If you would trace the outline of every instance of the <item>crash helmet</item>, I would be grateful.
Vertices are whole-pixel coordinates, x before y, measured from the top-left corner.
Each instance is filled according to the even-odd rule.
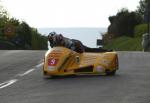
[[[52,36],[56,35],[56,32],[50,32],[48,36]]]

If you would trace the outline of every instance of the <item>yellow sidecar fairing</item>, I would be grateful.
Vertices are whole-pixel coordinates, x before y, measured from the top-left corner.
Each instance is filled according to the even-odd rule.
[[[47,51],[45,55],[44,62],[43,71],[44,75],[55,76],[71,75],[86,74],[91,74],[108,75],[114,75],[116,71],[118,68],[118,57],[116,52],[109,52],[91,53],[86,53],[88,52],[82,53],[78,53],[69,49],[68,49],[64,47],[55,47],[50,50]]]

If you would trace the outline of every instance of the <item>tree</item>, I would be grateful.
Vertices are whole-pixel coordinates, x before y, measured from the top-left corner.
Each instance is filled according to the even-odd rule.
[[[25,45],[30,46],[31,46],[32,33],[31,30],[30,26],[25,22],[22,22],[17,28],[16,32],[18,36],[22,39],[22,43],[24,43],[21,45],[27,46]]]
[[[137,7],[137,11],[140,15],[144,15],[145,7],[146,5],[145,0],[140,0],[139,2],[139,6]]]
[[[32,29],[32,49],[35,50],[40,50],[38,49],[47,50],[48,48],[48,43],[47,36],[42,35],[39,33],[38,33],[37,29],[33,28]]]
[[[116,37],[124,35],[133,37],[134,35],[134,27],[138,24],[142,22],[142,18],[138,13],[134,12],[129,12],[128,9],[122,8],[124,9],[122,9],[114,16],[110,16],[109,19],[110,23],[111,23],[109,27],[108,28],[108,34],[110,34],[113,36],[111,37]]]
[[[139,6],[137,8],[136,12],[143,16],[145,11],[146,5],[150,3],[150,0],[140,0],[139,2]]]
[[[9,44],[12,44],[13,45],[12,49],[36,49],[40,50],[44,49],[42,50],[48,49],[47,41],[47,37],[42,35],[39,33],[38,33],[37,29],[31,28],[27,23],[23,21],[24,22],[21,22],[17,19],[16,18],[12,18],[8,17],[7,11],[4,8],[1,4],[1,0],[0,1],[0,41],[3,48],[4,45],[4,47]],[[7,49],[9,48],[4,48]],[[11,32],[12,31],[14,32]]]
[[[4,8],[1,4],[2,4],[1,1],[2,0],[0,0],[0,37],[3,37],[4,35],[3,30],[4,32],[3,28],[6,22],[8,21],[7,14],[6,10]]]

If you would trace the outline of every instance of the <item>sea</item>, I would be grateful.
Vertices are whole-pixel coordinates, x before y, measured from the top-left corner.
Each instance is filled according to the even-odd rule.
[[[38,32],[42,34],[42,35],[46,35],[46,36],[51,32],[56,32],[57,34],[61,34],[66,37],[71,39],[75,39],[79,40],[85,45],[89,47],[97,47],[96,43],[97,39],[102,39],[102,34],[106,33],[107,32],[107,28],[96,28],[90,27],[92,28],[88,27],[75,27],[77,28],[73,27],[75,28],[38,28]]]

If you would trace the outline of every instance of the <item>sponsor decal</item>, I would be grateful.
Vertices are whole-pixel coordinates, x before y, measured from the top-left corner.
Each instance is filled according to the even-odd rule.
[[[96,68],[97,72],[103,72],[103,67],[101,66],[97,66]]]
[[[48,70],[51,71],[53,71],[55,69],[54,66],[48,66]]]

